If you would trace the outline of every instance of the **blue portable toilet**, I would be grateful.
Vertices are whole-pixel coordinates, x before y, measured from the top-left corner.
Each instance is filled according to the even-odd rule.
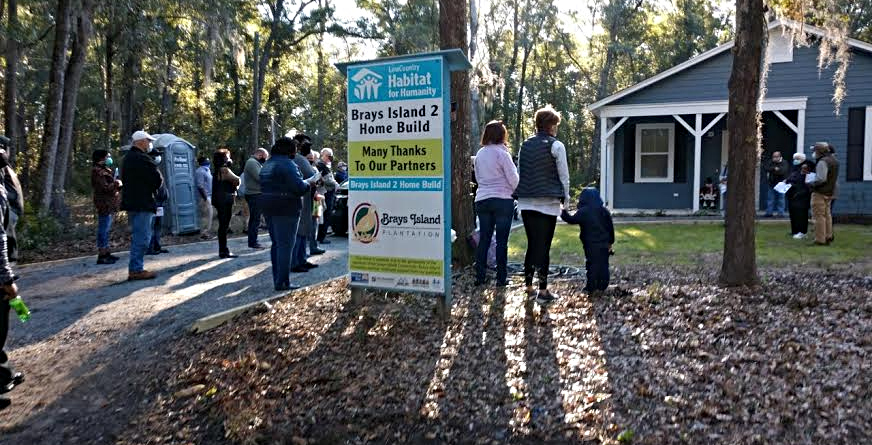
[[[196,149],[192,144],[173,134],[159,134],[153,135],[156,139],[153,143],[154,148],[163,152],[159,168],[163,175],[168,194],[168,202],[164,210],[163,226],[175,235],[185,235],[199,232],[197,199],[194,175],[196,164]]]

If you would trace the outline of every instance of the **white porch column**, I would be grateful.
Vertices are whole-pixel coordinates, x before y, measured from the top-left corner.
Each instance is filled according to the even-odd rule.
[[[607,156],[609,152],[607,148],[608,142],[608,117],[601,117],[600,148],[600,179],[599,183],[601,198],[606,204],[608,207],[612,207],[612,203],[608,202],[607,195],[608,172],[607,167]]]
[[[695,114],[695,127],[694,136],[695,140],[694,151],[693,195],[692,197],[692,208],[694,213],[699,211],[699,196],[701,187],[700,183],[701,177],[701,148],[703,132],[702,125],[702,114]]]
[[[797,130],[797,140],[796,153],[804,153],[805,147],[805,120],[806,110],[804,109],[798,109]]]

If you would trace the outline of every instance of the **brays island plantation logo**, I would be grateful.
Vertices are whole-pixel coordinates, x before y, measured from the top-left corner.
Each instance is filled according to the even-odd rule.
[[[351,80],[357,83],[353,92],[356,98],[360,100],[367,100],[378,99],[379,89],[382,84],[383,77],[377,73],[365,68],[363,68],[356,73]]]
[[[378,214],[374,205],[367,203],[362,203],[357,206],[352,214],[353,235],[360,243],[368,244],[372,242],[377,238],[380,224]]]

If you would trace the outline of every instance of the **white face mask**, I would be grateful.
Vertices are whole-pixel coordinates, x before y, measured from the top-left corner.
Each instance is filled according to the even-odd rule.
[[[154,149],[154,147],[152,143],[150,141],[148,147],[148,152],[152,152]]]
[[[154,159],[156,164],[160,164],[162,161],[162,157],[160,156],[156,156]]]

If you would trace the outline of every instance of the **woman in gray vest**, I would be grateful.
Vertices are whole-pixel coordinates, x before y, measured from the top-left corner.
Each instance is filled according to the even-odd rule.
[[[531,296],[535,293],[539,304],[546,304],[556,299],[556,295],[547,290],[547,280],[550,263],[550,248],[556,224],[557,218],[561,213],[563,203],[569,201],[569,174],[565,146],[556,138],[557,130],[561,120],[560,114],[551,107],[547,106],[535,112],[536,134],[523,143],[518,156],[519,183],[515,191],[522,217],[528,242],[524,268],[526,291]],[[534,272],[538,274],[538,293],[533,286]]]

